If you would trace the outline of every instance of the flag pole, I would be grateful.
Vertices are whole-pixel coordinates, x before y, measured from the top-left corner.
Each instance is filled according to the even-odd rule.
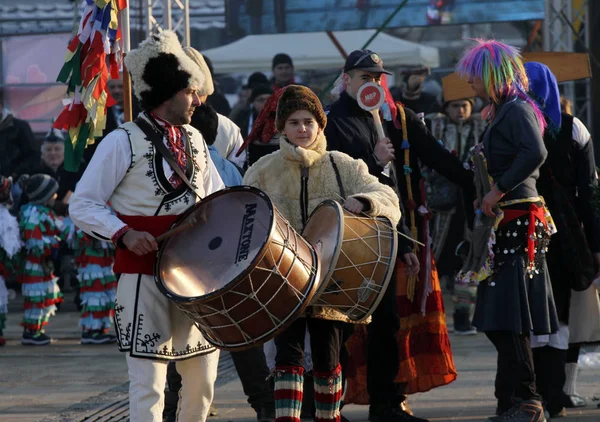
[[[122,68],[123,86],[123,100],[124,120],[128,122],[132,121],[132,93],[130,75],[126,68],[125,64],[123,60]],[[121,27],[123,43],[123,59],[126,55],[130,50],[130,14],[129,5],[130,1],[127,1],[127,6],[121,12]]]

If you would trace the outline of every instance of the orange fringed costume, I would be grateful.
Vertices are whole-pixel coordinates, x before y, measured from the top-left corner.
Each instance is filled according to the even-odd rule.
[[[406,394],[425,392],[437,387],[449,384],[457,378],[446,325],[441,289],[435,265],[432,264],[431,278],[433,291],[426,298],[426,315],[420,313],[420,300],[409,301],[406,295],[407,278],[404,272],[404,265],[399,259],[397,263],[398,269],[396,273],[398,311],[401,325],[397,335],[399,354],[399,370],[394,382],[408,382]],[[367,342],[367,325],[357,325],[346,345],[348,351],[347,380],[347,389],[344,400],[346,404],[369,404],[369,397],[367,391],[367,368],[366,364]],[[415,297],[415,300],[422,296],[422,288]],[[423,287],[421,283],[416,288]]]

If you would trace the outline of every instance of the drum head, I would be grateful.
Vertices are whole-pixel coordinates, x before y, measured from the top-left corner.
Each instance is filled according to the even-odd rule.
[[[332,275],[335,270],[338,261],[342,246],[343,236],[343,210],[340,204],[332,200],[326,200],[317,206],[310,216],[304,229],[301,235],[315,248],[322,264],[319,289],[314,297],[316,297],[325,290]]]
[[[274,225],[273,205],[268,197],[260,190],[248,187],[235,187],[216,192],[195,205],[175,226],[192,223],[188,229],[175,235],[164,242],[159,252],[155,272],[158,286],[167,297],[177,301],[190,301],[213,294],[231,283],[235,283],[242,279],[262,257]]]

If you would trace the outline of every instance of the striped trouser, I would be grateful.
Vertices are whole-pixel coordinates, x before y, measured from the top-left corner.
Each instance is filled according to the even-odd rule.
[[[343,392],[342,387],[341,365],[338,364],[336,368],[328,372],[314,372],[314,391],[316,412],[315,417],[315,422],[339,422],[341,418],[340,413],[340,406]]]
[[[276,417],[275,422],[300,422],[303,396],[303,380],[304,368],[299,366],[277,366],[274,373],[275,381],[274,385],[275,405]]]

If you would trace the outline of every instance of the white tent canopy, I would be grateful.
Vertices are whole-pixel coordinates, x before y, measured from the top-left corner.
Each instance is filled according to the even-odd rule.
[[[212,62],[216,73],[226,73],[264,71],[270,71],[273,56],[278,53],[285,53],[291,56],[296,70],[308,70],[342,68],[344,61],[340,53],[325,32],[319,33],[296,33],[257,35],[248,36],[229,44],[216,48],[202,51]],[[439,62],[438,48],[429,47],[394,37],[381,32],[371,43],[368,48],[378,54],[383,61],[385,67],[402,66],[420,66],[439,67]],[[347,54],[356,49],[361,48],[368,39],[374,34],[375,30],[338,31],[333,33]]]

